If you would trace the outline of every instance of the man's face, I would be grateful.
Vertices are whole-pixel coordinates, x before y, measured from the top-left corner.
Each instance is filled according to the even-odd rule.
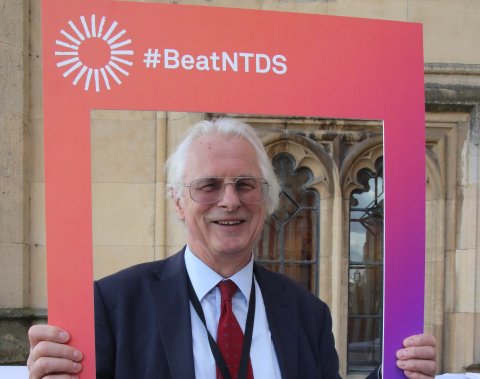
[[[188,243],[192,251],[202,260],[213,267],[215,263],[233,259],[238,262],[249,261],[252,250],[262,231],[266,214],[265,202],[255,203],[243,203],[239,198],[233,185],[227,183],[224,193],[217,202],[210,204],[200,204],[191,199],[188,188],[184,189],[182,196],[176,202],[176,207],[179,217],[184,220],[188,230]],[[192,144],[188,155],[184,183],[189,184],[193,180],[204,177],[225,177],[229,178],[244,177],[262,177],[255,150],[249,142],[242,138],[213,135],[196,138]]]

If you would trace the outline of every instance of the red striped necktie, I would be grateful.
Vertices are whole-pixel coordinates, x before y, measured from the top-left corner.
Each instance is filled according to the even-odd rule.
[[[232,280],[225,280],[218,284],[221,294],[221,314],[218,326],[217,339],[217,344],[220,350],[230,372],[232,379],[236,379],[238,375],[242,349],[243,339],[244,336],[239,324],[232,310],[232,298],[238,289],[237,285]],[[253,379],[253,373],[250,361],[247,373],[247,379]],[[223,379],[218,367],[217,369],[217,379]]]

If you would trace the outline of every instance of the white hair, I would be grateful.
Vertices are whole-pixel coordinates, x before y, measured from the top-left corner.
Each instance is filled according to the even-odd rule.
[[[266,206],[267,214],[274,213],[279,201],[280,187],[271,162],[261,142],[254,129],[249,125],[239,120],[230,118],[220,118],[213,120],[204,120],[194,125],[166,162],[167,178],[167,192],[172,198],[177,199],[182,195],[184,188],[184,178],[188,153],[192,143],[196,139],[202,136],[215,135],[240,137],[245,139],[252,145],[256,152],[260,169],[264,179],[269,183],[268,195],[266,201]]]

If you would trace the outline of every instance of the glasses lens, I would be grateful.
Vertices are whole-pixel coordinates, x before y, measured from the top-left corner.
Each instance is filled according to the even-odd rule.
[[[258,178],[238,178],[235,182],[235,188],[238,195],[241,200],[245,202],[259,202],[263,201],[267,191],[266,190],[268,187],[264,181]]]
[[[268,192],[268,184],[264,179],[258,178],[238,178],[233,181],[235,182],[225,182],[225,178],[219,178],[211,177],[209,178],[200,178],[193,181],[189,184],[190,195],[193,200],[199,203],[207,204],[217,202],[222,196],[225,189],[225,185],[230,184],[234,184],[237,195],[241,201],[251,203],[262,202],[265,198]]]
[[[223,189],[223,179],[219,178],[200,178],[195,180],[190,183],[190,192],[192,200],[201,203],[212,203],[217,201],[220,197],[222,193]]]

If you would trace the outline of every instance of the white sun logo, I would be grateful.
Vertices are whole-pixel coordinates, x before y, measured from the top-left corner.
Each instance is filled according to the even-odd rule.
[[[94,87],[96,92],[100,92],[102,86],[110,90],[110,79],[114,80],[118,85],[122,83],[117,73],[128,76],[127,66],[132,66],[133,62],[123,58],[133,55],[133,50],[124,50],[125,46],[132,44],[132,39],[121,39],[126,32],[125,29],[115,33],[118,22],[113,21],[106,32],[104,33],[106,17],[102,17],[97,26],[95,15],[91,15],[89,26],[84,16],[79,17],[82,25],[78,27],[70,20],[68,24],[72,30],[68,32],[62,29],[60,32],[68,41],[56,40],[56,45],[62,47],[62,51],[55,51],[55,55],[63,58],[57,64],[58,68],[67,68],[63,73],[64,78],[74,74],[73,85],[77,85],[83,79],[85,92]]]

